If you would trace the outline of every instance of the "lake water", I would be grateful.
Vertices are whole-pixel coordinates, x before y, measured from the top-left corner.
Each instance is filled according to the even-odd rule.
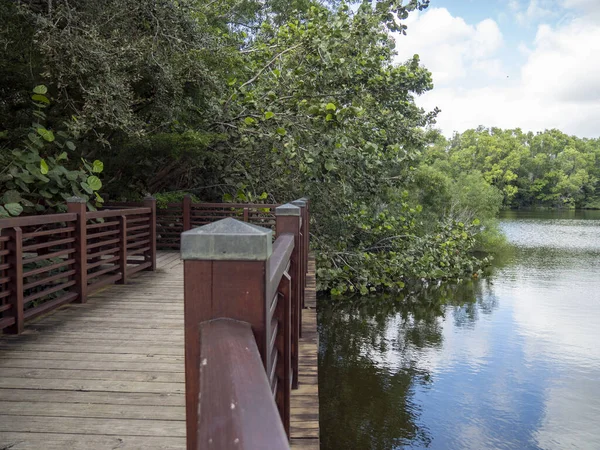
[[[600,211],[552,213],[548,212],[506,213],[500,222],[503,230],[518,250],[487,279],[422,295],[419,301],[400,305],[384,300],[364,306],[333,306],[322,300],[319,306],[320,348],[319,367],[321,437],[323,450],[427,448],[432,449],[600,449]]]

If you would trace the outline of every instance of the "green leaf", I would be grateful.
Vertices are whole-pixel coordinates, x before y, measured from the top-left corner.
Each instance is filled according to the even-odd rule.
[[[0,218],[6,218],[10,217],[10,215],[6,209],[1,205],[0,206]]]
[[[39,94],[42,95],[46,94],[48,90],[46,86],[44,85],[38,85],[34,87],[33,91],[35,94]]]
[[[94,191],[93,190],[89,185],[89,184],[85,182],[81,182],[80,184],[81,186],[87,193],[92,194],[93,194]]]
[[[95,192],[96,201],[103,204],[104,200],[100,195],[98,192]]]
[[[335,164],[333,160],[329,160],[325,163],[325,167],[328,171],[332,171],[336,169],[336,168]]]
[[[335,104],[333,103],[328,103],[326,106],[326,110],[331,110],[335,111],[337,108]]]
[[[103,162],[98,160],[96,160],[93,162],[92,171],[96,173],[100,173],[103,171],[104,165],[103,167]]]
[[[285,136],[287,132],[286,131],[284,128],[280,127],[275,131],[280,135],[283,136]]]
[[[330,121],[333,120],[333,115],[331,114],[327,114],[326,119],[326,121]]]
[[[43,148],[43,144],[44,145],[41,139],[33,132],[28,134],[28,139],[39,148]]]
[[[36,129],[37,132],[42,138],[48,142],[53,142],[55,139],[54,134],[49,130],[43,127],[40,127]]]
[[[273,112],[269,111],[268,111],[266,112],[265,113],[265,119],[267,120],[273,117],[274,117],[275,114]]]
[[[102,183],[100,179],[98,177],[94,176],[89,176],[87,179],[87,183],[89,186],[93,191],[97,191],[101,189],[102,187]]]
[[[71,141],[66,141],[65,144],[69,150],[74,151],[76,148],[75,144]]]
[[[49,168],[45,160],[43,159],[41,159],[40,164],[40,172],[44,175],[48,173],[49,169]]]
[[[246,117],[244,120],[245,124],[247,125],[251,125],[255,123],[255,119],[251,117]]]
[[[21,214],[23,212],[23,208],[20,204],[16,203],[9,203],[4,205],[4,207],[9,214],[13,216],[17,216]]]
[[[56,160],[59,161],[68,159],[68,156],[66,152],[62,152],[61,154],[57,156]]]
[[[30,97],[34,100],[34,101],[48,105],[50,104],[50,101],[46,96],[38,94],[35,94]]]
[[[17,203],[21,201],[21,196],[19,192],[15,190],[7,190],[2,197],[3,202],[6,203]]]

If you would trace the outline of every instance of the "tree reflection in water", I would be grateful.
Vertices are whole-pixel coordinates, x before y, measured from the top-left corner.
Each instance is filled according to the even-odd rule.
[[[428,447],[432,439],[426,426],[419,423],[420,407],[413,400],[414,387],[431,385],[431,374],[419,361],[424,349],[439,348],[443,345],[443,319],[450,314],[456,327],[472,327],[480,314],[489,314],[497,306],[488,281],[482,281],[424,290],[405,299],[382,297],[372,298],[358,302],[333,302],[321,298],[319,305],[319,330],[320,334],[319,371],[321,444],[322,450],[391,449],[407,446]]]

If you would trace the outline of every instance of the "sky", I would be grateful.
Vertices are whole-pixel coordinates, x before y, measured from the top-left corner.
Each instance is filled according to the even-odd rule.
[[[406,36],[396,35],[397,61],[402,62],[418,53],[422,64],[433,73],[434,89],[417,99],[418,104],[428,110],[438,106],[441,110],[436,125],[446,136],[482,125],[487,127],[520,128],[525,131],[542,131],[546,129],[557,128],[568,134],[584,137],[600,137],[600,0],[433,0],[425,11],[412,13],[405,22],[408,27]]]

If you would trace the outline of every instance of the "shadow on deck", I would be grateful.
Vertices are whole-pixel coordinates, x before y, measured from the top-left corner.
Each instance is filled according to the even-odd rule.
[[[158,252],[157,272],[145,272],[125,285],[111,286],[89,297],[87,304],[70,304],[27,325],[25,333],[18,336],[1,336],[0,341],[0,449],[88,450],[97,449],[184,449],[186,444],[185,433],[185,389],[183,323],[183,272],[179,252]],[[316,304],[314,263],[311,259],[308,277],[300,353],[299,389],[292,392],[291,415],[291,448],[319,449]]]

